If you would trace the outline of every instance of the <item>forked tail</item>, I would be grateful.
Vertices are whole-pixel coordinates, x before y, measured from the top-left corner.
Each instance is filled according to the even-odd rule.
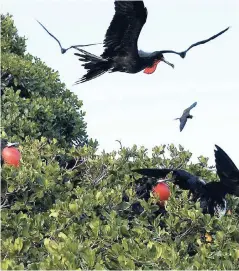
[[[111,67],[111,65],[109,61],[107,60],[90,53],[84,50],[80,49],[77,50],[81,52],[80,53],[76,53],[74,54],[80,57],[79,60],[87,63],[81,64],[87,69],[87,73],[74,84],[77,84],[89,81],[103,74],[108,71]]]

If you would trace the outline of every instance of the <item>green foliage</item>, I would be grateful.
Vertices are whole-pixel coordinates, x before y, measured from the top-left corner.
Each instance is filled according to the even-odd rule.
[[[2,116],[2,126],[9,137],[13,137],[16,140],[22,141],[27,136],[38,139],[42,136],[46,137],[50,139],[56,138],[61,146],[65,146],[74,144],[78,145],[82,145],[89,142],[86,132],[86,124],[84,120],[85,112],[81,111],[82,105],[82,101],[78,100],[77,96],[65,88],[64,84],[60,82],[58,73],[49,68],[39,59],[28,54],[25,54],[25,39],[18,36],[17,31],[10,16],[2,16],[2,30],[1,28],[2,41],[1,45],[2,51],[1,68],[2,72],[1,77],[2,102],[1,106]],[[94,141],[93,145],[98,144]]]
[[[190,153],[181,147],[181,151],[173,146],[161,146],[154,148],[152,158],[148,157],[145,148],[123,148],[119,152],[105,153],[96,156],[94,148],[90,147],[72,148],[67,150],[59,148],[56,139],[48,144],[46,138],[33,141],[28,137],[20,149],[23,155],[21,167],[17,169],[4,165],[2,175],[5,185],[4,198],[6,202],[2,210],[2,268],[9,269],[48,269],[60,270],[93,269],[238,269],[239,249],[238,201],[234,199],[229,200],[229,207],[232,213],[219,219],[208,215],[203,215],[198,205],[188,201],[188,193],[170,185],[172,195],[166,205],[167,214],[154,218],[153,211],[156,207],[156,199],[152,196],[148,202],[142,201],[145,211],[139,215],[135,215],[130,221],[126,212],[132,203],[138,200],[135,194],[131,169],[138,167],[161,167],[170,160],[170,166],[176,167],[180,164],[192,173],[202,172],[206,179],[216,179],[215,173],[207,169],[207,165],[197,164],[192,165],[189,161]],[[70,169],[67,163],[63,166],[56,160],[60,157],[67,157],[74,160]],[[129,202],[122,203],[122,195],[124,191],[129,196]]]
[[[12,19],[12,16],[8,14],[6,15],[2,15],[1,13],[1,53],[11,53],[23,56],[26,48],[25,38],[21,37],[18,36],[17,30]]]
[[[20,54],[22,41],[18,36],[10,17],[6,15],[2,32],[12,33],[13,40],[4,38],[4,45],[2,66],[4,72],[8,74],[3,80],[2,113],[2,125],[5,131],[1,135],[12,141],[22,139],[20,149],[22,156],[20,168],[3,165],[1,176],[1,270],[38,270],[127,269],[165,269],[195,270],[204,269],[239,269],[239,199],[228,196],[228,208],[232,211],[220,219],[202,214],[199,204],[188,201],[188,193],[170,184],[171,196],[165,206],[166,212],[156,216],[155,211],[159,209],[156,198],[151,194],[149,201],[138,199],[135,190],[135,179],[140,176],[132,173],[132,169],[143,167],[180,167],[207,180],[217,181],[217,177],[213,168],[208,166],[208,159],[200,156],[196,164],[189,162],[192,154],[180,145],[156,146],[149,157],[144,147],[121,148],[118,152],[96,154],[96,149],[89,144],[82,146],[70,146],[72,141],[78,139],[86,141],[85,125],[82,112],[78,112],[82,105],[80,101],[59,82],[58,75],[38,60],[29,55]],[[139,201],[145,210],[139,215],[132,215],[131,205]],[[128,202],[122,200],[124,194],[128,197]],[[9,78],[14,78],[9,87]]]

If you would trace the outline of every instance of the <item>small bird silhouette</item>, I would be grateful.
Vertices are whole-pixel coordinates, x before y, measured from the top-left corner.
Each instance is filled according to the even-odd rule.
[[[212,215],[216,215],[220,217],[226,214],[227,203],[225,198],[227,194],[230,194],[239,197],[239,171],[228,155],[218,146],[216,145],[215,158],[217,173],[221,182],[206,182],[198,177],[184,170],[180,169],[172,170],[174,169],[148,169],[150,168],[138,169],[132,170],[132,171],[151,178],[165,178],[168,174],[168,173],[172,172],[172,178],[160,180],[159,182],[171,181],[182,189],[187,190],[193,195],[193,201],[199,200],[203,213],[208,213]]]
[[[194,116],[190,115],[190,110],[196,106],[197,104],[197,102],[196,102],[191,105],[191,106],[184,110],[184,111],[181,117],[179,118],[174,119],[177,120],[179,119],[180,121],[180,132],[182,131],[187,121],[187,119],[190,119],[188,118],[192,119],[193,117]]]
[[[94,45],[103,44],[101,43],[95,43],[83,45],[74,45],[67,48],[66,49],[62,47],[62,46],[59,40],[52,34],[48,31],[44,25],[37,20],[36,20],[43,28],[48,34],[56,40],[59,45],[61,49],[61,53],[63,54],[67,52],[66,51],[73,48],[75,49],[79,47],[85,47]]]

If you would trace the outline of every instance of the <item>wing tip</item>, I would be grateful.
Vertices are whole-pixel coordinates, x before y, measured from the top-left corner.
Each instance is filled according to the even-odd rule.
[[[220,152],[226,153],[223,149],[216,144],[215,143],[215,147],[216,149],[214,151],[215,153]]]
[[[215,145],[216,149],[219,149],[220,148],[216,143]]]
[[[37,23],[38,21],[38,24],[46,30],[45,26],[38,20],[36,19],[35,19]]]
[[[221,34],[226,32],[227,31],[232,27],[230,26],[228,26],[228,27],[221,31]]]

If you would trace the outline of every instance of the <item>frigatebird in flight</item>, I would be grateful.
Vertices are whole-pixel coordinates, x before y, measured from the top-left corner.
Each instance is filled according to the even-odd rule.
[[[166,61],[163,54],[170,53],[176,54],[183,58],[184,58],[189,50],[196,46],[206,43],[216,38],[228,30],[229,27],[215,35],[205,40],[197,42],[188,47],[185,51],[179,52],[168,50],[157,51],[149,53],[139,50],[137,44],[140,33],[147,19],[147,9],[144,5],[144,1],[114,1],[115,9],[115,13],[105,36],[104,43],[105,50],[101,56],[94,55],[82,49],[76,49],[81,52],[74,55],[80,56],[79,60],[86,63],[82,64],[87,71],[87,73],[80,79],[76,83],[76,84],[85,82],[93,79],[107,72],[116,72],[137,73],[143,70],[145,73],[150,74],[155,71],[158,63],[162,61],[174,68],[174,65]]]
[[[179,119],[180,121],[180,132],[182,131],[185,126],[185,125],[187,121],[187,119],[192,119],[193,117],[194,116],[190,115],[190,110],[196,106],[197,104],[197,102],[196,102],[191,105],[191,106],[184,110],[184,111],[181,117],[179,118],[174,119],[177,120]]]
[[[189,190],[192,195],[194,201],[199,200],[203,213],[208,213],[212,215],[223,216],[226,212],[227,205],[225,197],[229,194],[239,197],[239,171],[238,169],[228,155],[219,146],[215,145],[216,147],[215,153],[215,157],[217,173],[219,177],[220,181],[218,182],[206,182],[198,177],[184,170],[180,169],[173,170],[164,168],[165,169],[150,169],[148,168],[131,170],[147,177],[160,178],[165,178],[172,171],[172,179],[165,179],[158,181],[172,181],[182,189],[185,190]]]
[[[103,44],[101,43],[95,43],[83,45],[73,45],[65,49],[66,48],[63,48],[60,42],[54,35],[50,33],[44,25],[37,20],[37,21],[43,28],[48,34],[56,40],[60,47],[61,51],[62,54],[66,53],[68,50],[73,48],[76,49],[79,47],[85,47],[99,44]]]

